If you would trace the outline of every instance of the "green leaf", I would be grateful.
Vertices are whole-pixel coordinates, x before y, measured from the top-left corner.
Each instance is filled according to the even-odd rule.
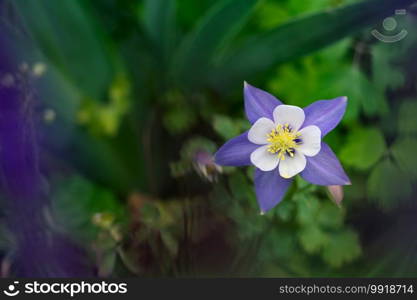
[[[411,100],[403,102],[401,105],[399,112],[398,123],[398,129],[401,134],[417,134],[417,124],[416,120],[417,112],[417,104],[415,100],[416,99],[411,99]]]
[[[214,87],[223,89],[229,87],[232,83],[236,84],[244,80],[248,80],[260,72],[268,70],[273,65],[310,53],[345,37],[351,35],[368,26],[380,21],[385,17],[393,13],[396,8],[401,7],[405,8],[415,0],[372,0],[344,6],[331,10],[327,10],[316,14],[293,20],[279,27],[251,38],[244,45],[229,52],[218,64],[218,68],[211,75]]]
[[[213,59],[214,53],[230,40],[245,21],[249,15],[257,1],[255,0],[221,0],[211,8],[195,28],[184,41],[180,47],[173,66],[173,72],[178,75],[178,79],[180,83],[182,82],[188,86],[201,80],[205,75],[207,67]]]
[[[346,113],[342,122],[354,121],[362,110],[367,116],[384,115],[389,111],[386,99],[383,92],[375,87],[363,72],[356,66],[347,61],[345,57],[348,53],[348,48],[352,43],[352,39],[345,39],[335,44],[320,51],[316,54],[300,59],[296,61],[279,67],[277,74],[269,83],[269,87],[272,93],[276,94],[287,103],[299,106],[305,106],[318,99],[331,99],[337,96],[346,95],[349,99]],[[295,86],[303,88],[301,89],[294,89]]]
[[[249,183],[247,179],[242,172],[237,172],[230,176],[230,185],[234,196],[238,199],[243,199],[254,200],[255,198],[255,194],[253,188]],[[251,201],[254,207],[258,204],[254,202],[256,201]]]
[[[211,7],[218,1],[208,0],[201,0],[197,1],[193,0],[181,0],[177,2],[177,18],[178,22],[183,28],[187,29],[191,28],[195,25],[196,21],[200,20]]]
[[[358,117],[360,110],[364,112],[368,116],[382,115],[388,112],[388,108],[384,94],[384,93],[377,89],[375,87],[360,69],[354,65],[346,65],[344,69],[337,70],[335,76],[336,80],[331,88],[333,90],[340,90],[338,94],[347,95],[349,99],[347,111],[344,118],[346,119],[353,120]]]
[[[366,170],[373,166],[377,162],[379,161],[386,150],[386,144],[384,138],[379,130],[374,128],[360,128],[352,132],[348,137],[347,144],[341,149],[340,158],[345,165],[348,166],[353,167],[359,170]]]
[[[191,106],[187,102],[187,100],[183,93],[177,90],[171,90],[164,94],[163,100],[164,106],[165,111],[163,115],[163,121],[165,128],[173,134],[183,133],[191,127],[195,123],[196,119],[196,115]]]
[[[158,51],[160,51],[162,56],[166,59],[173,45],[173,40],[175,29],[175,16],[176,0],[146,0],[144,6],[144,26],[150,39],[153,41]]]
[[[214,118],[213,123],[213,127],[216,132],[222,137],[225,139],[223,140],[228,140],[240,134],[240,126],[235,124],[232,119],[226,116],[220,115],[216,115]]]
[[[92,222],[98,213],[105,217],[106,221],[105,226],[111,226],[114,221],[122,221],[124,214],[124,209],[113,194],[109,191],[93,184],[86,179],[77,176],[65,180],[56,184],[56,189],[53,193],[52,211],[54,218],[58,223],[58,228],[61,226],[63,230],[67,231],[74,235],[82,241],[90,241],[95,239],[97,234],[100,229],[97,225]]]
[[[372,72],[373,82],[377,88],[383,91],[387,89],[395,89],[401,87],[405,82],[405,75],[403,71],[398,67],[398,64],[391,62],[393,50],[390,44],[384,43],[379,43],[372,48]]]
[[[374,168],[371,173],[367,183],[367,189],[370,199],[379,204],[382,209],[390,209],[396,207],[402,202],[408,201],[412,193],[412,187],[408,176],[402,171],[389,159],[385,159]]]
[[[298,0],[289,0],[285,1],[265,1],[261,2],[260,8],[257,10],[256,21],[262,29],[270,29],[286,21],[291,18],[296,18],[303,14],[310,14],[324,9],[328,9],[352,2],[358,0],[341,0],[337,1],[329,0],[325,0],[305,1],[301,6]]]
[[[299,190],[303,190],[304,193],[302,194],[305,195],[309,193],[307,192],[313,192],[317,190],[317,186],[312,184],[304,179],[300,176],[296,176],[295,179],[296,185]],[[299,194],[298,194],[298,195],[302,196]]]
[[[104,93],[112,78],[112,67],[110,63],[112,59],[108,54],[103,46],[103,42],[109,42],[105,38],[104,33],[99,30],[95,23],[94,16],[89,11],[84,1],[70,0],[53,1],[43,0],[29,0],[25,1],[11,1],[21,15],[28,31],[33,37],[35,42],[39,47],[44,55],[54,64],[59,68],[61,72],[80,88],[84,93],[92,98],[98,98]]]
[[[316,223],[317,218],[321,205],[320,201],[316,198],[314,196],[302,194],[295,194],[294,198],[297,204],[297,214],[296,218],[297,222],[301,225],[306,225],[308,226]]]
[[[194,123],[196,119],[195,114],[189,109],[182,108],[178,107],[172,107],[169,111],[165,112],[163,118],[164,126],[170,133],[174,134],[178,134],[183,133],[191,127]]]
[[[259,251],[259,260],[269,262],[277,260],[276,258],[284,258],[292,257],[297,251],[297,241],[295,236],[292,230],[281,228],[275,227],[268,231]]]
[[[83,172],[83,174],[119,192],[124,192],[138,183],[144,186],[146,179],[142,170],[137,170],[133,164],[129,163],[132,157],[137,158],[138,152],[134,150],[130,143],[131,139],[123,138],[114,139],[110,141],[93,137],[84,131],[78,130],[73,135],[70,143],[66,145],[71,151],[75,151],[80,154],[69,158],[74,165]],[[128,130],[121,130],[122,133],[131,137]],[[137,180],[137,176],[141,176],[141,180]]]
[[[318,214],[317,221],[320,225],[326,228],[332,229],[336,229],[341,227],[343,224],[344,216],[344,212],[338,207],[333,203],[327,202],[325,202],[320,209]]]
[[[413,179],[417,179],[417,138],[402,138],[393,145],[391,149],[392,154],[399,167],[409,176]]]
[[[287,222],[290,221],[294,213],[295,209],[295,205],[293,201],[282,201],[275,209],[276,215],[282,220]]]
[[[277,26],[290,18],[290,15],[287,8],[280,3],[273,1],[263,1],[259,8],[256,12],[255,19],[261,29],[269,29]]]
[[[361,255],[361,249],[358,238],[356,233],[348,229],[344,230],[331,235],[326,246],[323,250],[322,255],[323,260],[333,267],[337,268],[341,266],[346,263],[350,262],[357,258]]]
[[[306,226],[301,229],[298,233],[298,238],[300,243],[304,249],[307,253],[312,254],[316,253],[329,242],[329,236],[317,226]]]

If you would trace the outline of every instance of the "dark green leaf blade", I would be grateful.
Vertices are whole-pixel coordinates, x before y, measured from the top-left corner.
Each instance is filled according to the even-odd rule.
[[[258,0],[222,0],[215,4],[213,8],[209,11],[197,26],[184,41],[180,47],[176,56],[175,62],[173,64],[173,75],[181,82],[187,82],[188,85],[192,83],[201,82],[206,70],[206,68],[213,59],[215,51],[219,49],[227,40],[231,38],[245,21]]]
[[[166,59],[171,49],[173,42],[173,38],[175,30],[175,20],[176,0],[146,0],[144,10],[144,27],[149,37],[163,57]]]
[[[331,44],[364,28],[380,21],[385,17],[394,13],[396,8],[405,8],[416,0],[370,0],[325,11],[291,21],[279,27],[249,39],[242,47],[236,49],[225,55],[211,75],[213,82],[217,88],[224,88],[233,83],[249,79],[259,72],[264,71],[276,64],[307,54]]]
[[[68,78],[79,86],[83,93],[92,97],[99,97],[103,92],[111,81],[112,73],[111,59],[105,50],[104,36],[103,32],[98,29],[95,23],[93,14],[89,13],[89,9],[82,1],[72,0],[51,1],[45,0],[28,0],[24,1],[12,1],[21,16],[29,32],[44,56],[57,66],[60,71]]]

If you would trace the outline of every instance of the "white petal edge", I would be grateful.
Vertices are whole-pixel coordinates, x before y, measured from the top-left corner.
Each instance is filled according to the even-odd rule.
[[[273,114],[275,124],[280,124],[284,125],[288,123],[293,131],[298,131],[298,130],[302,125],[303,124],[305,119],[305,115],[303,109],[299,107],[290,105],[279,105],[274,109]]]
[[[260,145],[264,145],[268,143],[267,139],[267,135],[274,129],[275,125],[272,120],[262,117],[255,122],[250,129],[248,133],[248,140],[253,143],[256,144]]]
[[[316,155],[320,152],[321,148],[321,131],[318,126],[312,125],[304,128],[299,131],[300,135],[300,140],[301,138],[302,144],[296,149],[305,155],[311,157]]]
[[[258,148],[250,154],[250,159],[253,165],[254,165],[262,171],[271,171],[275,169],[278,165],[279,161],[278,155],[274,154],[271,154],[271,153],[267,151],[268,145],[266,145]]]
[[[286,178],[290,178],[296,175],[305,169],[306,165],[306,159],[304,155],[300,152],[296,151],[293,157],[290,157],[286,156],[285,159],[280,161],[279,164],[279,172],[281,177]]]

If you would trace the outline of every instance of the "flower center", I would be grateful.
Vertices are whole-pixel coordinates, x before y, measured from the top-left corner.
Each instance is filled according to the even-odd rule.
[[[293,157],[295,152],[295,148],[297,148],[301,142],[300,138],[299,140],[300,133],[296,132],[293,132],[288,123],[283,125],[279,124],[268,134],[267,140],[270,144],[267,151],[273,154],[277,154],[281,160],[285,160],[285,156],[286,154]]]

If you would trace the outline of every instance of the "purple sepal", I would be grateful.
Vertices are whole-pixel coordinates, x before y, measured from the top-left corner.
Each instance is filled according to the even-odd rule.
[[[332,100],[320,100],[315,102],[304,108],[305,116],[305,120],[302,127],[306,127],[310,125],[315,125],[319,127],[323,136],[324,136],[333,129],[334,129],[341,120],[345,112],[347,103],[347,97],[339,97]]]
[[[232,139],[227,142],[216,152],[215,157],[215,163],[219,165],[228,166],[242,166],[251,165],[250,158],[250,154],[256,149],[261,146],[251,143],[247,137],[248,131]]]
[[[255,170],[255,174],[254,178],[255,188],[257,199],[262,213],[266,212],[271,209],[275,206],[281,201],[292,181],[292,179],[286,179],[280,176],[277,167],[277,169],[268,172],[264,172],[258,169]]]
[[[245,82],[244,87],[244,102],[246,115],[248,119],[252,124],[262,117],[265,117],[273,120],[273,111],[277,106],[283,104],[277,98],[272,95]]]
[[[344,170],[336,156],[330,148],[326,143],[322,142],[320,152],[316,156],[312,157],[308,157],[306,167],[301,173],[301,177],[313,184],[326,186],[333,185],[349,185],[351,184],[350,180],[346,174]]]

